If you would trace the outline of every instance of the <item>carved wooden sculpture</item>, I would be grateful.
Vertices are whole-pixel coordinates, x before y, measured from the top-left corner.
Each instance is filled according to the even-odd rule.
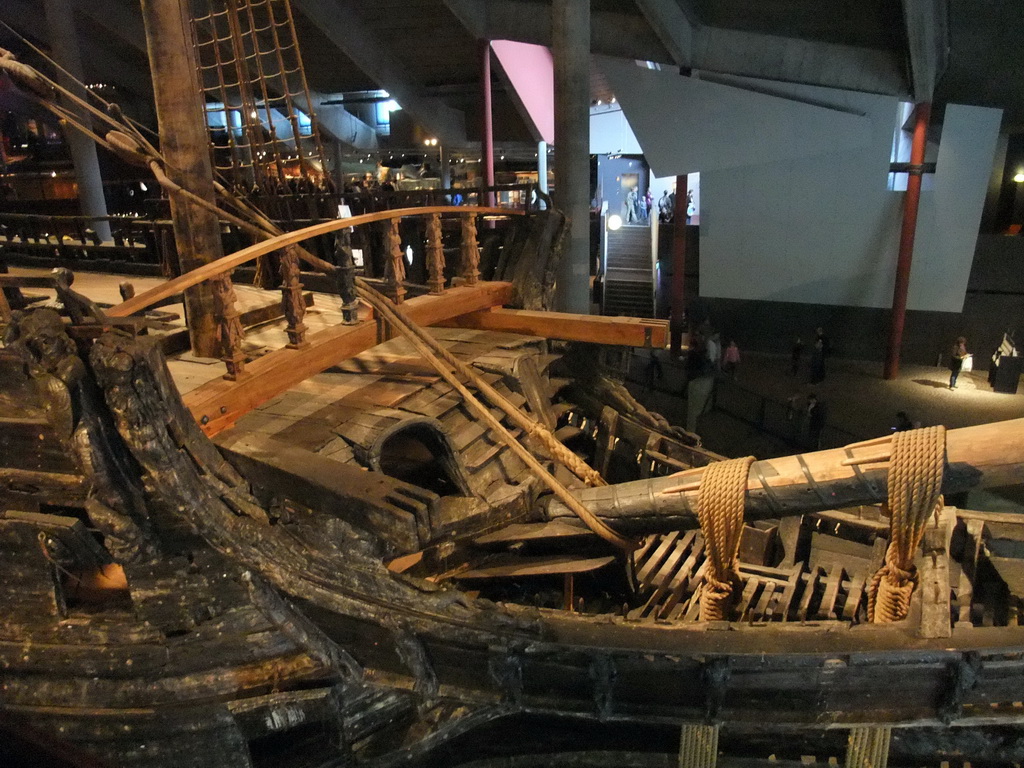
[[[429,218],[427,228],[427,248],[428,268],[429,274],[428,285],[431,294],[443,294],[445,287],[445,280],[444,276],[445,262],[443,246],[441,222],[439,214],[432,214]]]
[[[401,246],[401,240],[399,230],[399,219],[395,218],[388,221],[387,240],[387,255],[385,279],[386,288],[385,292],[394,303],[398,304],[402,303],[406,291],[403,285],[406,276],[404,256]]]
[[[303,321],[306,309],[302,291],[303,286],[300,281],[300,271],[299,258],[295,247],[289,247],[283,251],[280,260],[281,289],[282,293],[282,308],[288,324],[286,330],[289,341],[287,345],[290,348],[299,348],[308,343],[305,339],[306,326]]]
[[[462,231],[460,272],[465,285],[473,286],[478,282],[480,275],[479,269],[480,255],[477,239],[477,230],[475,214],[468,214],[461,217]]]
[[[351,243],[351,233],[349,229],[338,230],[335,236],[335,245],[333,256],[335,267],[334,277],[337,290],[342,301],[343,322],[347,325],[352,325],[358,322],[357,310],[359,305],[355,290],[355,268]]]
[[[218,337],[221,347],[222,359],[227,369],[224,379],[236,380],[245,374],[245,357],[242,347],[244,331],[236,305],[236,295],[229,274],[221,274],[210,280],[214,295],[216,316],[218,320]]]

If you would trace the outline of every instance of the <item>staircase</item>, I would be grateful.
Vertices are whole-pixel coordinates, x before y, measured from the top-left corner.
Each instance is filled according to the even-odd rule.
[[[648,226],[632,226],[626,225],[616,231],[606,231],[607,243],[607,259],[602,308],[603,315],[618,315],[638,317],[654,317],[654,288],[651,255],[651,232]]]

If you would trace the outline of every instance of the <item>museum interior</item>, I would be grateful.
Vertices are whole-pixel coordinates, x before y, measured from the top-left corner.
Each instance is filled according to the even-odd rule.
[[[1018,766],[1024,763],[1024,75],[1021,0],[273,0],[4,0],[0,6],[0,766],[171,768],[616,768]]]

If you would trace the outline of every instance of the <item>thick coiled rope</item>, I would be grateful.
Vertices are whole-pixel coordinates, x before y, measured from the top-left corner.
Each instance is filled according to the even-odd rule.
[[[706,621],[727,619],[735,584],[739,583],[738,552],[743,527],[745,500],[749,470],[755,459],[749,456],[708,464],[702,475],[698,498],[698,515],[705,544],[708,568],[700,599],[699,620]]]
[[[917,579],[914,560],[929,518],[940,511],[944,503],[941,491],[945,461],[945,427],[939,426],[894,433],[888,472],[888,509],[890,516],[890,541],[884,564],[874,576],[868,591],[868,619],[876,623],[894,622],[906,618]]]

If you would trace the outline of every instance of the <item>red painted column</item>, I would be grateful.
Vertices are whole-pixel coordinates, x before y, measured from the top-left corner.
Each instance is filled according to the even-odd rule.
[[[910,173],[906,192],[894,290],[889,339],[883,377],[890,381],[898,376],[909,285],[922,178],[920,167],[924,163],[926,144],[926,135],[931,109],[930,102],[921,102],[916,107],[916,115],[911,153],[911,164],[918,167]]]
[[[493,129],[490,42],[483,39],[480,43],[481,71],[481,119],[482,169],[483,185],[493,187],[495,183]],[[495,201],[493,192],[488,192],[482,204],[493,207]]]
[[[685,306],[684,294],[685,284],[685,266],[687,230],[686,226],[687,198],[687,175],[681,175],[676,177],[676,190],[673,217],[672,270],[670,296],[670,353],[673,358],[681,357]]]

